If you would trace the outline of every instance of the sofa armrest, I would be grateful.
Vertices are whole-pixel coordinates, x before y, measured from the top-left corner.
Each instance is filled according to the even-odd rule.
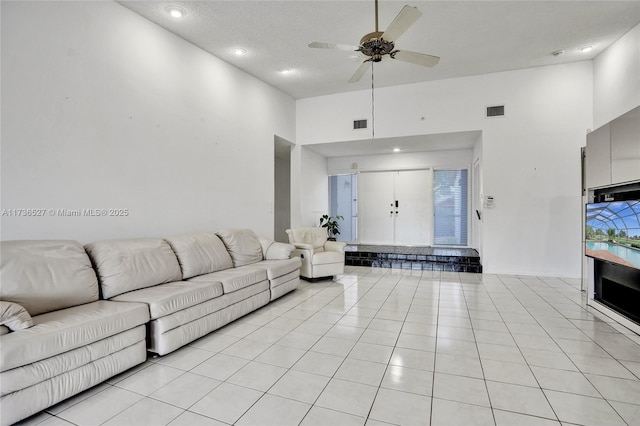
[[[345,242],[329,241],[327,241],[324,247],[326,251],[335,251],[344,253],[346,244]]]
[[[314,249],[313,245],[304,243],[292,243],[297,249],[306,250],[307,250],[313,253]]]
[[[308,244],[294,244],[298,247],[303,246],[309,248],[295,248],[291,254],[291,258],[296,257],[300,258],[301,262],[300,271],[300,275],[304,277],[311,278],[312,276],[312,261],[314,254],[313,246]]]
[[[272,240],[268,240],[262,237],[258,237],[262,249],[263,255],[264,260],[276,260],[289,259],[295,247],[293,244],[284,243],[280,242],[276,242]]]
[[[304,260],[309,260],[309,261],[313,258],[314,252],[313,247],[309,245],[308,244],[309,248],[297,248],[292,251],[291,256],[292,257],[298,257],[302,258],[304,263]]]

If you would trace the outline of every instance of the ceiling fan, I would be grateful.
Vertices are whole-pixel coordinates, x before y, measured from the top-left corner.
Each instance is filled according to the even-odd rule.
[[[375,31],[363,36],[359,46],[319,42],[313,42],[308,45],[312,48],[321,48],[354,51],[358,51],[369,57],[359,67],[349,80],[350,83],[359,81],[364,74],[371,66],[373,62],[380,62],[385,55],[397,60],[427,67],[432,67],[438,64],[440,57],[415,52],[395,49],[395,41],[423,14],[415,7],[405,5],[389,26],[386,31],[380,33],[378,23],[378,0],[375,0]]]

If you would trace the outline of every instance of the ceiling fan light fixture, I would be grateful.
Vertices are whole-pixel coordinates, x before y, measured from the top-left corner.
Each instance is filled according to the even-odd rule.
[[[372,57],[374,62],[379,62],[382,58],[383,55],[389,54],[393,52],[395,47],[394,42],[385,40],[381,38],[372,38],[362,43],[360,50],[364,55]]]
[[[385,56],[400,61],[431,68],[439,63],[439,57],[416,52],[401,50],[396,50],[395,41],[413,25],[422,14],[417,8],[406,5],[399,12],[385,31],[380,31],[378,24],[378,4],[379,0],[375,0],[375,31],[367,34],[361,38],[359,46],[321,42],[308,43],[310,48],[317,48],[345,50],[360,52],[358,59],[365,58],[348,81],[350,83],[358,82],[373,63],[383,62]],[[356,61],[356,57],[352,54],[349,58]]]
[[[174,18],[178,18],[176,19],[182,18],[185,14],[186,16],[186,11],[183,9],[177,6],[171,5],[172,6],[167,6],[166,11],[168,13]]]

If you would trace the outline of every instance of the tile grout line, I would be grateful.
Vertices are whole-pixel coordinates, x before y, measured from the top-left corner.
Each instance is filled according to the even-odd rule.
[[[433,369],[432,378],[431,400],[429,418],[429,424],[433,424],[433,409],[435,393],[436,372],[438,341],[439,328],[440,314],[440,301],[442,282],[442,273],[440,273],[438,279],[438,300],[436,312],[436,323],[434,355]]]
[[[377,388],[370,407],[365,418],[365,424],[370,418],[372,410],[380,390],[383,381],[393,356],[393,352],[397,346],[398,341],[402,330],[402,326],[397,336],[393,348],[391,355],[387,363],[381,379],[380,378],[380,383]],[[395,284],[393,288],[394,289],[398,287],[398,283],[402,281],[402,273],[400,277]],[[393,291],[391,290],[385,301],[386,302],[389,298]],[[384,305],[384,301],[383,303],[377,312],[379,312]],[[409,311],[405,315],[405,320],[407,315]],[[375,314],[372,320],[375,319]],[[403,319],[403,326],[405,321]]]
[[[471,316],[469,313],[469,306],[467,302],[467,297],[463,286],[462,291],[465,302],[465,305],[467,309],[467,313],[469,314],[469,321],[471,325],[471,329],[473,334],[475,347],[478,355],[478,359],[483,378],[483,381],[489,403],[489,407],[491,411],[491,415],[495,426],[497,422],[490,392],[488,386],[486,376],[484,371],[484,367],[478,346],[478,342],[476,338],[475,330]],[[477,283],[484,288],[484,285],[480,279]],[[497,307],[493,304],[493,305],[497,312]],[[490,297],[488,291],[487,292],[487,296]]]

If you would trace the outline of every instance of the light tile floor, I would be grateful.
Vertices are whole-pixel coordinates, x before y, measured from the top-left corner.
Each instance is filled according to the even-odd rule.
[[[302,283],[296,291],[165,357],[149,358],[147,362],[22,422],[31,425],[225,425],[486,425],[640,425],[640,337],[585,305],[578,280],[347,267],[347,273],[330,282]]]

